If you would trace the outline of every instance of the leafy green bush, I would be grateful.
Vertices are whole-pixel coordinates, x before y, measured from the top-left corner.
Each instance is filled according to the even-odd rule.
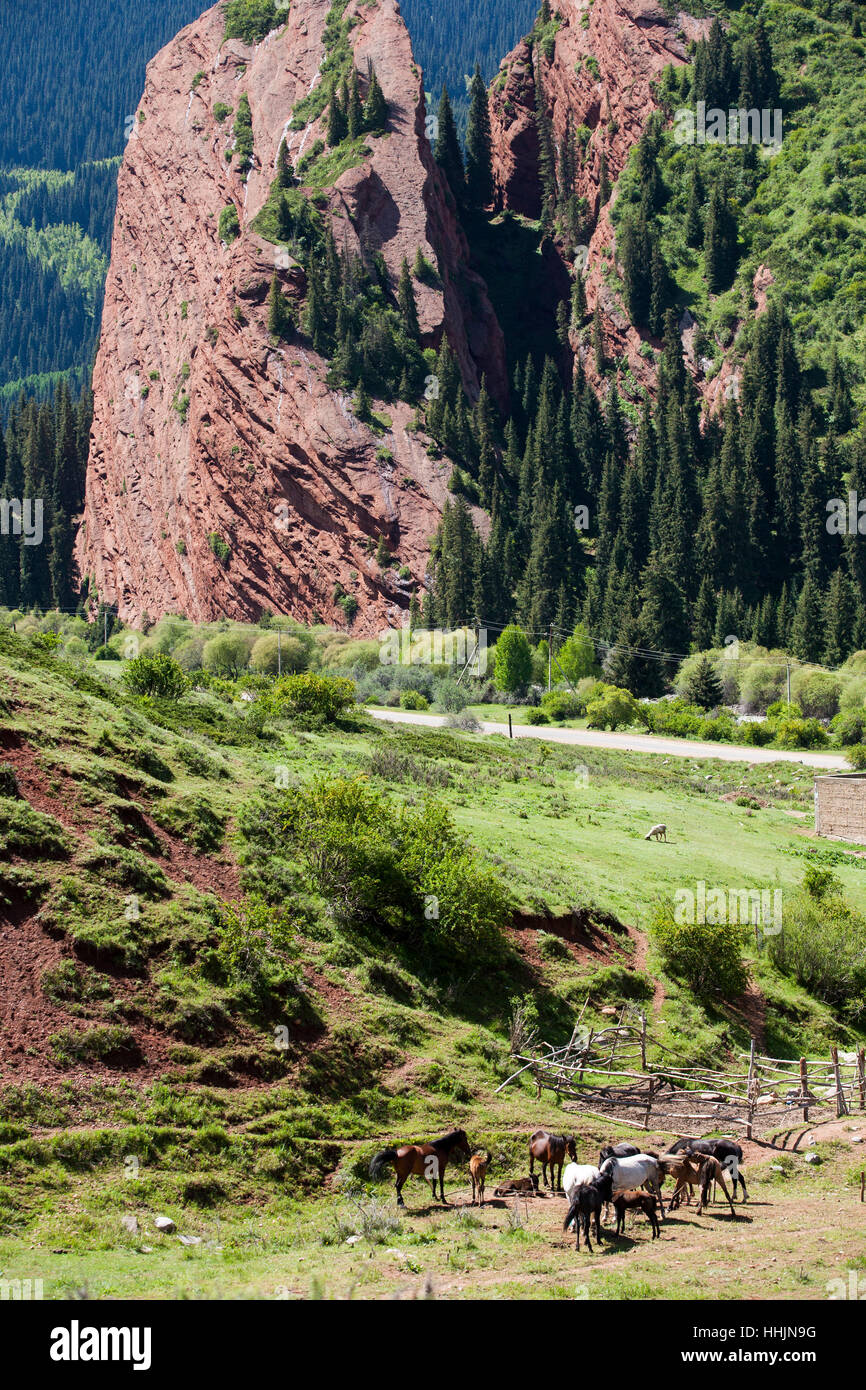
[[[704,921],[678,922],[672,904],[661,903],[656,906],[651,922],[651,937],[666,970],[686,982],[698,996],[720,996],[728,1000],[740,996],[748,986],[749,976],[742,954],[748,930],[739,924],[717,924]]]
[[[400,698],[400,707],[405,710],[410,711],[425,711],[429,709],[429,702],[425,696],[416,690],[411,689],[403,692]]]
[[[310,878],[340,924],[353,929],[372,929],[434,955],[479,964],[503,959],[507,948],[501,925],[512,915],[509,893],[494,873],[479,862],[442,805],[430,799],[421,810],[401,806],[360,780],[336,779],[315,781],[287,798],[282,823],[283,834],[300,856]]]
[[[236,678],[248,668],[253,640],[251,634],[239,630],[221,633],[208,640],[203,648],[202,661],[204,669],[212,674],[226,678]]]
[[[862,1027],[866,1019],[866,919],[845,902],[839,882],[829,872],[807,872],[802,888],[793,898],[786,896],[783,904],[782,933],[768,939],[768,957],[780,972],[793,978],[812,995],[838,1010],[856,1026]]]
[[[602,694],[587,704],[588,727],[595,729],[610,729],[615,731],[618,727],[626,726],[643,721],[641,707],[629,691],[614,686],[605,686]]]
[[[529,709],[527,716],[527,721],[530,725],[537,726],[542,726],[550,723],[550,716],[542,707],[534,707]]]
[[[545,693],[542,697],[542,708],[553,722],[576,718],[584,712],[582,703],[576,695],[569,692],[550,691]]]
[[[226,39],[238,38],[248,45],[260,43],[270,31],[285,22],[286,8],[278,9],[275,0],[226,0],[223,9]]]
[[[124,667],[122,674],[122,681],[133,694],[161,699],[178,700],[188,688],[187,678],[181,666],[172,658],[166,655],[151,656],[144,654],[130,660]]]
[[[297,638],[284,633],[279,634],[271,632],[263,635],[255,642],[250,657],[250,666],[253,670],[271,675],[284,674],[293,674],[304,671],[309,664],[309,652],[306,644]]]
[[[774,746],[784,749],[806,748],[810,749],[827,747],[829,739],[826,731],[817,719],[787,719],[779,723],[775,733]]]
[[[307,672],[286,677],[276,683],[270,695],[269,703],[272,710],[277,715],[284,714],[316,724],[333,723],[355,703],[355,683],[347,678],[318,675]]]
[[[849,747],[846,752],[846,756],[849,763],[852,768],[859,771],[866,769],[866,744],[862,743],[858,743]]]
[[[220,213],[218,225],[218,232],[220,240],[230,245],[240,234],[240,221],[236,206],[232,203],[223,207]]]

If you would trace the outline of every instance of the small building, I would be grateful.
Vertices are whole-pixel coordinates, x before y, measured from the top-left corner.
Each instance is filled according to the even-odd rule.
[[[866,844],[866,771],[823,775],[815,778],[815,829],[818,834],[825,837],[845,840],[853,843]]]

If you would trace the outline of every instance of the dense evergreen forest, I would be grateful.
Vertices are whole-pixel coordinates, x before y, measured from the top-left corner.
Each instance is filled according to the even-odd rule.
[[[0,498],[26,500],[30,510],[22,512],[16,528],[15,514],[4,511],[4,525],[0,532],[0,606],[68,610],[78,602],[73,580],[72,550],[74,541],[74,518],[82,509],[92,403],[87,392],[74,401],[65,380],[61,382],[49,402],[21,401],[13,407],[5,434],[0,434]],[[40,543],[26,543],[28,533]]]
[[[4,45],[3,120],[0,124],[0,303],[3,307],[3,331],[0,335],[0,415],[5,415],[23,387],[41,399],[49,395],[61,373],[76,390],[87,382],[98,337],[103,287],[114,214],[117,170],[126,135],[126,119],[135,109],[143,87],[146,62],[181,28],[204,9],[202,0],[57,0],[0,0]]]
[[[437,104],[443,84],[448,88],[456,123],[461,135],[465,132],[470,100],[469,85],[477,61],[485,82],[492,81],[502,59],[531,27],[538,7],[537,0],[487,0],[483,5],[474,0],[401,0],[401,11],[411,34],[414,56],[424,72],[426,90]]]

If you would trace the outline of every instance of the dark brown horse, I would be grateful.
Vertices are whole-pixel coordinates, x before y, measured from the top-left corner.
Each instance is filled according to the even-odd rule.
[[[375,1155],[370,1164],[370,1172],[374,1179],[379,1178],[387,1165],[393,1165],[396,1176],[396,1189],[399,1206],[405,1206],[401,1190],[408,1177],[414,1175],[430,1181],[434,1200],[436,1199],[436,1183],[439,1182],[441,1202],[445,1203],[444,1186],[444,1173],[448,1160],[455,1151],[462,1152],[468,1160],[472,1151],[465,1132],[459,1129],[450,1132],[441,1138],[427,1143],[405,1145],[398,1148],[388,1148]]]
[[[562,1171],[566,1155],[573,1161],[577,1162],[576,1137],[559,1135],[540,1129],[532,1134],[529,1143],[530,1165],[530,1175],[534,1170],[534,1161],[541,1161],[544,1182],[553,1188],[554,1169],[558,1166],[558,1179],[555,1185],[558,1190],[562,1185]],[[548,1184],[547,1169],[550,1165],[550,1180]]]

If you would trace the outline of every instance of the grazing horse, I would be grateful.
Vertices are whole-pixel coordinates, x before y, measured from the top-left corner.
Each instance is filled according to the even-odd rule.
[[[438,1179],[440,1190],[440,1200],[445,1204],[444,1185],[444,1173],[448,1160],[455,1151],[463,1153],[468,1160],[472,1152],[466,1134],[462,1129],[457,1129],[432,1142],[406,1145],[396,1148],[388,1148],[375,1155],[370,1164],[371,1177],[378,1179],[386,1166],[393,1165],[396,1176],[396,1189],[399,1206],[405,1206],[401,1190],[409,1176],[415,1175],[430,1181],[434,1200],[436,1199],[436,1184]]]
[[[741,1185],[743,1202],[749,1199],[744,1178],[742,1172],[743,1152],[741,1147],[735,1140],[726,1138],[706,1139],[681,1138],[669,1147],[668,1153],[691,1153],[709,1155],[720,1162],[724,1171],[731,1177],[734,1198],[736,1198],[737,1182]]]
[[[607,1144],[600,1150],[599,1166],[607,1159],[612,1157],[617,1158],[635,1156],[643,1152],[640,1148],[629,1142],[622,1142],[615,1145]]]
[[[665,1174],[658,1158],[644,1153],[623,1158],[608,1157],[600,1167],[601,1178],[610,1177],[614,1197],[621,1192],[640,1189],[645,1187],[655,1195],[658,1200],[662,1221],[665,1215],[661,1187]]]
[[[530,1174],[534,1173],[534,1161],[541,1161],[544,1182],[554,1188],[554,1168],[558,1167],[559,1182],[555,1184],[557,1188],[562,1188],[562,1170],[567,1155],[574,1162],[577,1158],[576,1137],[559,1135],[540,1129],[533,1133],[529,1142],[529,1160]],[[547,1174],[548,1164],[550,1168],[550,1179],[549,1184]]]

